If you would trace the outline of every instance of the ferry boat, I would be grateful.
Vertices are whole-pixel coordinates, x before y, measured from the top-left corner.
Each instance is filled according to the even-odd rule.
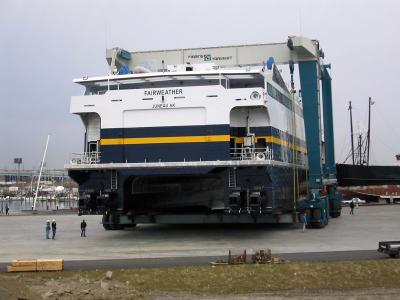
[[[104,229],[119,229],[141,223],[248,223],[295,222],[297,207],[307,196],[307,155],[302,104],[296,92],[286,84],[274,61],[271,57],[267,63],[260,61],[259,65],[222,67],[212,62],[166,65],[154,71],[142,66],[130,68],[126,65],[116,68],[114,60],[108,59],[112,73],[102,77],[84,77],[73,81],[85,87],[84,95],[71,97],[70,112],[79,116],[84,126],[84,153],[74,156],[67,167],[69,174],[80,186],[79,214],[102,214]],[[113,51],[120,59],[130,59],[126,52],[116,47]]]

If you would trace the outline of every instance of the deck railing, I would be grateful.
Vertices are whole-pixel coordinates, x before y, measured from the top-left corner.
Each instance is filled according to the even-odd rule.
[[[268,147],[264,148],[243,147],[239,148],[230,148],[230,160],[273,160],[274,155],[272,149]],[[85,152],[83,153],[75,153],[71,154],[70,162],[72,165],[89,164],[96,164],[100,163],[101,152]],[[184,158],[183,161],[191,161]],[[162,162],[162,159],[159,159],[158,162]],[[201,161],[205,160],[200,158],[199,160]],[[145,163],[150,161],[144,160]]]
[[[101,154],[100,152],[92,151],[94,152],[75,153],[74,152],[71,156],[70,163],[74,165],[81,164],[96,164],[100,162]]]
[[[240,148],[230,148],[230,158],[233,160],[273,160],[273,150],[268,147],[264,148],[242,147]]]

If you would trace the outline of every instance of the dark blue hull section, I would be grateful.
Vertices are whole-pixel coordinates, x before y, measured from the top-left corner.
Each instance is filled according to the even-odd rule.
[[[229,160],[229,142],[211,142],[209,143],[187,143],[165,144],[158,144],[154,145],[150,144],[140,145],[122,145],[104,146],[101,148],[102,158],[102,163],[108,163],[112,162],[116,163],[135,162],[171,162],[194,161],[202,161]]]
[[[132,215],[139,214],[161,214],[165,213],[182,214],[187,214],[223,212],[237,214],[245,213],[256,214],[272,214],[276,215],[295,212],[299,201],[306,197],[306,170],[299,170],[295,173],[291,167],[269,167],[240,167],[236,169],[222,168],[208,168],[142,169],[130,169],[116,172],[118,185],[113,189],[112,171],[69,171],[70,176],[78,182],[80,187],[80,209],[82,214],[98,213],[102,214],[107,213],[112,214],[116,212]]]

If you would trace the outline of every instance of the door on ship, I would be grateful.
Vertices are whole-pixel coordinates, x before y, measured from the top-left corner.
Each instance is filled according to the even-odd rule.
[[[100,116],[96,113],[89,113],[81,116],[86,128],[86,136],[85,147],[86,157],[89,163],[94,163],[99,161],[100,155],[100,149],[99,145],[100,137],[101,125],[101,121]]]

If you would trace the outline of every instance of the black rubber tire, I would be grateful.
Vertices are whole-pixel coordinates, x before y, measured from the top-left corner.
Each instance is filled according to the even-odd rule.
[[[110,228],[110,230],[123,230],[124,228],[124,226],[119,224],[109,224]]]
[[[399,257],[399,253],[391,253],[388,255],[392,258],[398,258]]]
[[[315,223],[311,223],[312,228],[321,229],[319,228],[324,228],[325,226],[324,222],[320,223],[321,222],[313,222]]]
[[[102,220],[102,224],[104,229],[107,230],[111,230],[110,224],[108,224],[109,215],[103,215]]]
[[[340,210],[339,212],[333,212],[329,215],[333,218],[336,218],[340,216],[341,214]]]
[[[129,225],[124,225],[124,228],[133,228],[137,226],[137,224],[127,224]]]
[[[123,225],[119,224],[115,224],[111,223],[110,225],[109,220],[114,218],[113,217],[112,215],[103,215],[102,220],[103,228],[106,230],[122,230],[126,227]]]

